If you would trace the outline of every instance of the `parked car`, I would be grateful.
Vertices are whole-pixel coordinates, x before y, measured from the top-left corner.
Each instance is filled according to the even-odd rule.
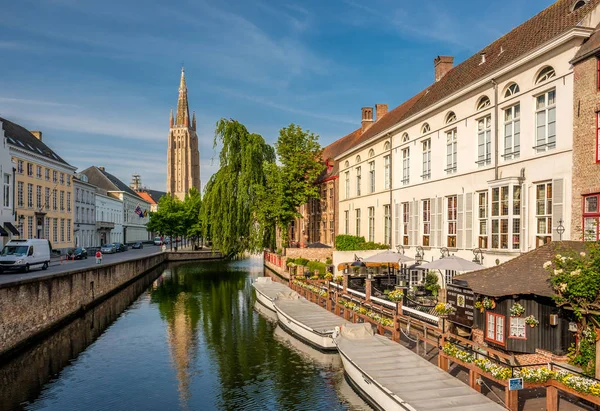
[[[154,245],[159,246],[161,246],[163,243],[163,241],[161,237],[155,237],[154,240]]]
[[[126,244],[120,243],[114,243],[116,248],[116,252],[123,252],[128,250],[128,246]]]
[[[88,257],[88,253],[86,249],[82,248],[77,248],[69,250],[68,254],[69,258],[77,260],[83,259],[87,259]]]
[[[44,239],[15,239],[8,242],[2,250],[0,254],[0,272],[11,270],[21,270],[29,273],[30,268],[36,266],[41,266],[42,271],[47,269],[50,261],[50,255],[51,247],[48,240]]]
[[[136,243],[132,245],[132,249],[143,249],[143,243],[141,242],[136,242]]]
[[[112,254],[117,252],[116,245],[113,243],[103,245],[100,250],[102,254]]]

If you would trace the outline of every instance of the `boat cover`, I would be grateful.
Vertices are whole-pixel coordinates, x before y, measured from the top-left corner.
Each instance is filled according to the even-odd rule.
[[[276,298],[278,293],[283,292],[290,292],[291,290],[289,287],[283,284],[271,281],[258,281],[266,277],[259,277],[253,284],[254,288],[259,292],[264,295],[268,298],[272,300]],[[271,280],[270,278],[267,280]]]
[[[301,298],[292,300],[286,299],[275,299],[274,306],[287,316],[322,334],[330,333],[334,331],[335,327],[342,325],[344,323],[344,319],[305,299]]]

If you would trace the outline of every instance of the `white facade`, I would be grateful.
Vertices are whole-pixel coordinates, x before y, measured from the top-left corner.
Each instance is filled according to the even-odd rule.
[[[121,191],[119,192],[109,192],[110,194],[118,196],[123,202],[123,242],[128,243],[133,243],[139,241],[146,241],[150,240],[150,233],[146,230],[146,225],[149,220],[149,217],[140,217],[135,211],[138,206],[144,211],[150,212],[150,205],[139,196],[130,194],[126,192]]]
[[[4,223],[7,222],[15,225],[14,211],[13,207],[14,195],[14,166],[11,160],[8,144],[4,135],[4,131],[2,127],[2,123],[0,120],[0,176],[2,180],[2,189],[0,193],[0,226],[7,232],[8,236],[4,236],[0,237],[0,246],[3,246],[10,239],[11,233],[4,227]]]
[[[74,196],[75,200],[74,209],[75,214],[74,218],[75,224],[74,230],[75,246],[84,248],[100,246],[99,237],[97,234],[96,219],[96,195],[97,189],[94,185],[87,183],[87,176],[83,174],[79,174],[73,179],[74,185]]]
[[[339,233],[356,235],[357,227],[365,239],[388,244],[392,247],[403,246],[407,256],[415,257],[418,246],[424,250],[423,259],[429,261],[440,257],[440,248],[447,247],[450,253],[471,260],[475,249],[482,249],[485,267],[503,262],[552,239],[559,240],[557,227],[561,221],[565,231],[561,238],[569,240],[573,119],[573,70],[570,62],[587,33],[571,31],[542,48],[415,114],[336,158],[340,163],[340,206]],[[357,195],[357,175],[360,166],[361,194]],[[375,174],[375,188],[370,190],[371,169]]]
[[[97,230],[96,234],[98,246],[110,243],[119,242],[123,242],[123,202],[116,198],[96,192],[95,197],[95,209],[96,215],[95,217]]]

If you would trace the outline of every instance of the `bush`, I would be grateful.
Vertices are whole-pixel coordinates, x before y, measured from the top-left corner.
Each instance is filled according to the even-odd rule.
[[[332,260],[329,256],[328,258],[327,256],[325,264],[330,265],[332,264]]]
[[[326,272],[326,266],[325,264],[318,261],[311,261],[307,263],[308,270],[312,272],[314,272],[319,269],[319,275],[324,276]]]
[[[309,260],[305,258],[300,257],[295,259],[295,264],[302,266],[307,266],[309,262]]]
[[[371,242],[366,242],[364,237],[360,237],[349,235],[337,235],[336,238],[336,249],[339,251],[354,251],[367,250],[388,249],[389,245],[377,243]]]

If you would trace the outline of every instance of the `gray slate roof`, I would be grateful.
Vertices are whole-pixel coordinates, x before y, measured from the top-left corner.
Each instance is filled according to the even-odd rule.
[[[144,201],[137,193],[126,184],[113,175],[95,166],[92,166],[80,172],[88,176],[89,183],[107,191],[121,191],[139,198]]]

